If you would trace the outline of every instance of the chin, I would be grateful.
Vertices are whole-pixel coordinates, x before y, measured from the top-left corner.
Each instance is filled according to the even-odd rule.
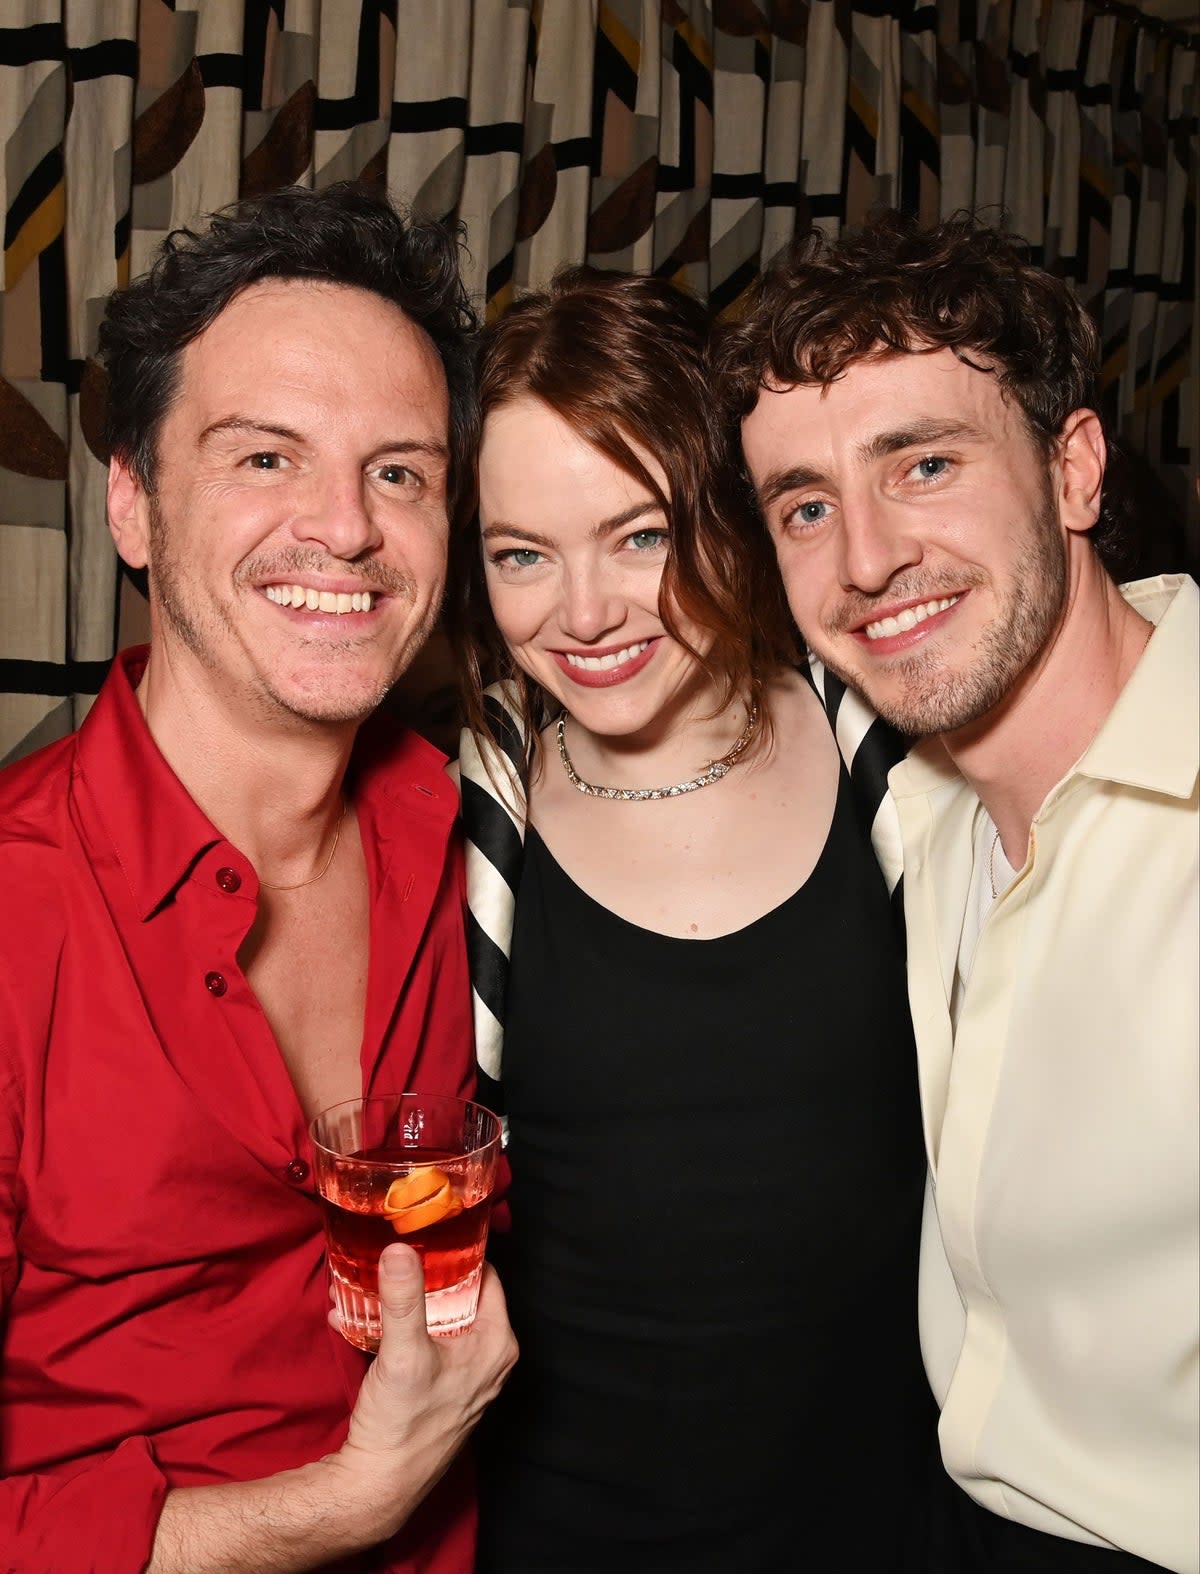
[[[265,696],[272,707],[304,723],[334,725],[357,724],[365,720],[379,707],[392,684],[377,681],[371,684],[353,685],[271,686],[265,687]]]

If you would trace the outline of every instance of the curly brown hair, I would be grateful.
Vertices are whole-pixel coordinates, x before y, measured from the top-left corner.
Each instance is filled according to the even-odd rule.
[[[710,359],[716,389],[730,416],[740,420],[754,408],[763,387],[832,383],[859,359],[945,347],[976,369],[995,376],[1004,395],[1018,405],[1033,440],[1044,457],[1050,456],[1069,413],[1083,407],[1099,412],[1100,337],[1095,325],[1069,285],[1029,260],[1027,243],[967,212],[928,228],[894,209],[874,213],[862,227],[833,241],[817,229],[795,244],[756,282],[743,315],[716,335]],[[1090,538],[1110,572],[1118,567],[1129,551],[1116,516],[1105,506]]]
[[[667,630],[691,651],[679,628],[686,621],[714,636],[707,655],[691,652],[718,685],[719,705],[746,691],[761,698],[763,678],[795,653],[791,625],[770,544],[745,494],[726,424],[715,414],[705,358],[711,318],[699,300],[661,279],[572,266],[558,273],[548,290],[519,300],[482,338],[477,379],[480,418],[520,398],[536,398],[563,419],[575,432],[643,485],[662,507],[671,531],[659,596],[659,613]],[[481,698],[485,682],[498,676],[513,681],[523,724],[527,774],[537,757],[537,735],[546,718],[540,688],[516,666],[492,616],[483,571],[476,499],[461,511],[453,535],[446,616],[468,725],[485,742],[492,736]],[[666,475],[665,490],[639,457],[639,450],[653,456]]]

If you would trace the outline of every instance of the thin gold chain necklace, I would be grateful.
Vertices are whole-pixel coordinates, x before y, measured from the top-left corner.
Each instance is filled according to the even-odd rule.
[[[698,775],[684,782],[667,787],[634,789],[597,786],[582,779],[575,770],[567,749],[565,738],[566,710],[559,716],[556,729],[558,752],[569,781],[580,793],[609,800],[634,802],[659,800],[691,793],[722,779],[742,754],[754,735],[759,715],[757,703],[752,702],[749,707],[746,726],[731,748],[717,760],[713,761]]]
[[[259,887],[278,892],[285,892],[297,890],[317,883],[325,877],[331,866],[339,844],[342,826],[346,816],[347,804],[343,798],[341,812],[336,825],[334,838],[328,857],[318,873],[305,880],[293,884],[279,885],[259,879]]]

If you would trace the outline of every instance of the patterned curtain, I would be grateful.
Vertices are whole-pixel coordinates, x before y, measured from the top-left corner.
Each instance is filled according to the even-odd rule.
[[[875,202],[897,203],[931,219],[966,206],[1005,210],[1045,263],[1072,279],[1104,331],[1106,400],[1125,444],[1142,457],[1153,519],[1188,519],[1165,545],[1179,567],[1197,556],[1200,520],[1187,469],[1200,442],[1192,310],[1196,291],[1198,42],[1108,0],[944,0],[938,4],[787,0],[0,0],[0,128],[5,261],[0,326],[0,762],[61,735],[80,721],[116,647],[144,636],[144,603],[118,567],[104,523],[103,375],[92,356],[105,293],[142,269],[169,228],[246,193],[365,175],[424,212],[463,218],[470,238],[469,285],[491,314],[567,260],[655,271],[686,282],[727,310],[798,226],[853,223]]]

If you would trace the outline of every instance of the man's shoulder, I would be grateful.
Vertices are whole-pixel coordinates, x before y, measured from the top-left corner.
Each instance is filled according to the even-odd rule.
[[[77,754],[77,735],[73,733],[0,770],[0,858],[15,856],[20,852],[41,848],[48,854],[64,846],[69,832],[69,801]]]
[[[0,771],[0,974],[0,1018],[6,1025],[5,1054],[10,1047],[12,1025],[25,1020],[35,999],[48,998],[79,892],[77,842],[70,809],[70,793],[76,756],[74,735],[48,746]]]

